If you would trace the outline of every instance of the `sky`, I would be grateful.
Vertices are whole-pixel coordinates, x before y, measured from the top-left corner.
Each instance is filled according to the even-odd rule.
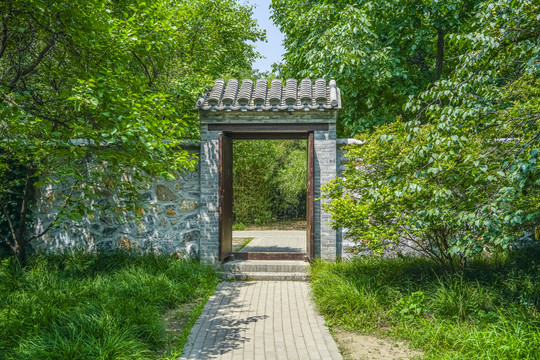
[[[273,63],[280,62],[285,51],[282,45],[282,43],[284,36],[274,24],[270,18],[271,12],[269,8],[271,0],[244,0],[249,4],[254,5],[254,16],[257,21],[260,28],[266,30],[267,42],[256,42],[255,45],[258,52],[266,58],[264,59],[257,59],[253,65],[253,68],[262,72],[271,71],[272,65]]]

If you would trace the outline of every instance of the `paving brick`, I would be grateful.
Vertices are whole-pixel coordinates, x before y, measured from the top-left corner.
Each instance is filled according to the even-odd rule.
[[[265,281],[256,282],[224,282],[219,285],[215,294],[211,296],[198,320],[193,328],[181,359],[241,359],[245,360],[264,359],[343,359],[322,318],[314,309],[307,282]],[[203,335],[207,335],[204,341],[200,341]]]

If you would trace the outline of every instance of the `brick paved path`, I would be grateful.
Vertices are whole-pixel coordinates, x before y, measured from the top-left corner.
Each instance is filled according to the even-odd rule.
[[[257,230],[253,231],[233,231],[233,237],[250,238],[254,238],[247,246],[242,249],[242,252],[306,252],[306,231],[290,230]]]
[[[256,282],[226,282],[219,284],[215,294],[211,296],[201,315],[193,328],[181,359],[268,359],[294,359],[305,360],[326,359],[343,359],[321,316],[316,313],[310,298],[308,284],[304,282],[286,281],[258,281]]]

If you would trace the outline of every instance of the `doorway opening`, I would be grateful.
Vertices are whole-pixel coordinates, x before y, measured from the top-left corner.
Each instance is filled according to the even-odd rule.
[[[306,218],[307,172],[307,140],[237,140],[233,142],[233,252],[253,252],[306,253]]]
[[[233,259],[254,260],[310,260],[313,256],[313,133],[264,135],[249,134],[250,136],[224,132],[220,137],[220,260],[225,261]]]

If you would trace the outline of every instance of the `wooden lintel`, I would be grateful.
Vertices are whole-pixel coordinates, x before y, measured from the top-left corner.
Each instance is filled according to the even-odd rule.
[[[208,131],[225,131],[229,132],[252,133],[252,132],[257,133],[265,132],[272,133],[293,133],[319,131],[329,131],[329,124],[325,123],[306,123],[284,124],[274,123],[276,124],[208,124]]]
[[[254,132],[245,133],[229,132],[224,132],[230,137],[235,140],[264,140],[268,139],[273,140],[279,140],[284,139],[288,140],[303,139],[307,139],[309,134],[309,133],[305,132],[301,132],[293,133],[292,132],[286,133],[272,133],[260,132],[262,133]]]

